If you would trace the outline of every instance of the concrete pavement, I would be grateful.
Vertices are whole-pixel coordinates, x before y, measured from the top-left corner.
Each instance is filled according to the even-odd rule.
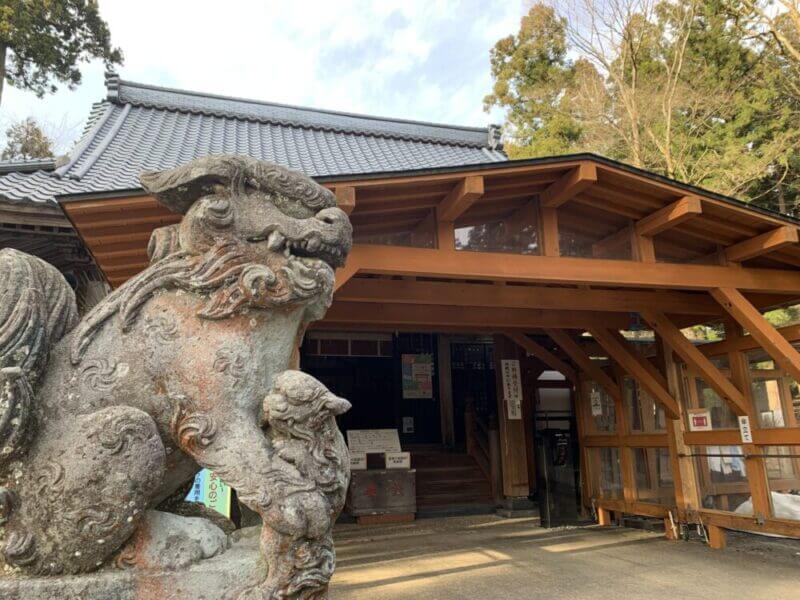
[[[332,600],[466,599],[485,600],[559,599],[728,600],[800,600],[800,558],[772,557],[732,550],[714,551],[697,542],[668,542],[662,536],[639,530],[595,527],[546,530],[538,527],[538,519],[503,519],[492,515],[421,520],[410,524],[364,527],[349,524],[336,527],[335,538],[338,561],[331,592]]]

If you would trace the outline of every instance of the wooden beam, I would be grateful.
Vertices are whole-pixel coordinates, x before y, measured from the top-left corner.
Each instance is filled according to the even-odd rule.
[[[343,210],[346,214],[350,215],[356,207],[356,188],[352,186],[335,186],[334,191],[338,207]]]
[[[546,333],[581,370],[585,372],[588,377],[604,388],[615,401],[621,400],[621,394],[620,389],[616,382],[610,377],[593,361],[570,335],[561,329],[545,328]]]
[[[800,354],[790,342],[786,340],[738,290],[731,288],[718,288],[710,291],[712,296],[741,326],[745,328],[782,369],[789,373],[793,379],[800,382]]]
[[[595,164],[590,162],[581,162],[580,165],[568,172],[544,191],[540,196],[540,201],[543,208],[557,208],[597,182],[597,172]]]
[[[748,414],[747,406],[744,396],[718,368],[684,336],[682,332],[662,313],[652,310],[644,310],[639,312],[653,329],[676,354],[682,358],[693,371],[699,376],[721,397],[728,402],[734,412],[738,416]]]
[[[362,303],[335,301],[326,314],[324,322],[331,323],[370,325],[382,330],[411,325],[423,328],[451,327],[462,327],[464,331],[482,330],[505,331],[512,329],[527,331],[545,326],[564,328],[582,329],[603,323],[620,328],[626,327],[629,322],[629,315],[625,313],[606,313],[600,318],[595,312],[583,311],[534,310],[530,309],[474,307],[439,304],[432,298],[431,303],[412,306],[388,302]]]
[[[761,348],[760,342],[750,336],[743,336],[736,339],[726,339],[701,345],[700,350],[707,356],[716,356],[728,353],[733,350],[753,350]],[[791,342],[796,341],[800,341],[800,325],[791,325],[776,329],[776,330],[783,338]]]
[[[522,348],[529,354],[539,359],[552,369],[559,372],[572,382],[577,383],[577,374],[574,369],[551,352],[523,333],[519,332],[504,332],[504,335],[513,341]]]
[[[604,256],[610,251],[629,241],[632,234],[649,238],[674,227],[702,213],[702,203],[699,197],[693,196],[687,196],[635,222],[632,232],[630,226],[625,227],[593,244],[592,248],[594,256]]]
[[[723,266],[656,263],[634,263],[629,261],[471,252],[447,252],[431,249],[355,244],[348,259],[357,261],[364,273],[392,275],[413,275],[425,277],[569,284],[609,285],[617,287],[638,287],[707,290],[718,287],[736,287],[740,290],[797,293],[800,289],[800,272],[771,269],[740,268]]]
[[[655,367],[645,358],[628,348],[628,343],[616,332],[603,328],[590,328],[589,332],[615,361],[657,401],[663,406],[669,419],[677,419],[679,415],[678,403],[667,389],[667,383]]]
[[[471,207],[473,203],[479,199],[484,193],[484,181],[482,176],[468,176],[463,178],[439,205],[437,208],[437,213],[439,221],[453,222]]]
[[[702,212],[702,203],[699,197],[693,196],[687,196],[637,221],[636,226],[637,233],[641,235],[651,237],[678,225],[701,214]]]
[[[794,226],[786,225],[774,229],[768,232],[732,246],[725,249],[725,256],[729,262],[740,262],[754,258],[772,252],[790,245],[798,243],[798,229]]]
[[[337,269],[336,268],[334,286],[334,294],[357,273],[359,269],[357,261],[351,255],[344,266]]]
[[[336,299],[350,302],[376,302],[387,301],[406,304],[428,304],[432,302],[451,304],[455,306],[472,306],[568,310],[580,310],[606,312],[637,312],[641,308],[654,308],[668,314],[686,314],[719,318],[724,312],[713,299],[704,293],[692,293],[668,291],[611,290],[563,288],[513,285],[495,286],[482,283],[439,282],[427,281],[381,280],[373,278],[354,278],[337,292]]]

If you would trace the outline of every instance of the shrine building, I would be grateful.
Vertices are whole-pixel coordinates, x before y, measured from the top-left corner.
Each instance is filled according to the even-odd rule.
[[[508,160],[497,127],[471,128],[335,112],[169,89],[124,81],[109,74],[106,98],[92,106],[81,140],[64,159],[0,163],[0,241],[51,262],[68,277],[84,311],[148,265],[147,244],[154,229],[180,220],[140,189],[140,171],[168,168],[208,154],[242,154],[300,170],[332,190],[353,224],[354,246],[345,266],[337,271],[334,301],[325,318],[307,331],[300,353],[300,366],[354,405],[339,423],[343,431],[394,430],[416,476],[411,505],[385,513],[398,516],[534,510],[556,522],[595,518],[602,524],[633,515],[663,521],[667,537],[676,537],[681,524],[704,524],[712,546],[723,547],[727,528],[800,538],[800,324],[775,329],[763,316],[766,311],[800,303],[800,247],[797,220],[592,154]],[[700,340],[688,328],[705,325],[717,338]]]

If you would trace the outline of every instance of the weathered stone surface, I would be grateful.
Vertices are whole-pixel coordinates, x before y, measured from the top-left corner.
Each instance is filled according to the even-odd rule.
[[[349,476],[347,450],[334,418],[350,407],[312,377],[289,369],[296,361],[296,350],[308,323],[323,316],[331,301],[334,269],[343,264],[351,243],[351,226],[330,192],[302,175],[245,157],[213,156],[168,171],[141,175],[143,186],[167,207],[184,215],[180,224],[155,231],[150,242],[151,266],[109,295],[76,325],[74,295],[56,270],[36,258],[11,250],[0,250],[0,557],[6,568],[29,574],[60,576],[93,571],[111,562],[140,573],[178,570],[223,550],[218,528],[153,511],[189,481],[201,466],[215,471],[264,522],[260,547],[268,565],[247,597],[323,598],[335,563],[330,528],[342,507]]]
[[[90,574],[52,577],[42,577],[19,575],[0,579],[0,599],[9,600],[233,600],[260,583],[264,576],[265,565],[259,551],[259,538],[260,528],[254,527],[236,532],[230,547],[225,553],[192,565],[180,571],[142,572],[134,569],[120,570],[109,566]]]

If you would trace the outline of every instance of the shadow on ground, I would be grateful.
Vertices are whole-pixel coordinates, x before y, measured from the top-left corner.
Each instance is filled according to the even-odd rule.
[[[511,600],[536,598],[583,599],[730,599],[797,600],[800,596],[800,561],[751,552],[712,550],[699,543],[668,542],[662,536],[641,530],[593,527],[542,529],[536,518],[508,519],[487,515],[420,520],[414,523],[391,526],[340,525],[336,528],[337,569],[332,588],[332,600],[455,599],[492,599]]]

